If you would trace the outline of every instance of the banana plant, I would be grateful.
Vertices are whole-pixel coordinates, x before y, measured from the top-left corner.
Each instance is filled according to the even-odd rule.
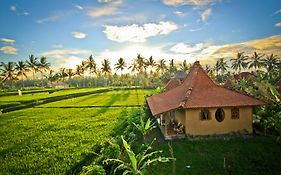
[[[169,160],[173,158],[169,158],[158,156],[156,156],[163,152],[160,150],[149,152],[152,148],[151,146],[154,142],[156,139],[153,140],[150,144],[145,146],[146,148],[139,153],[135,154],[126,140],[124,140],[123,136],[121,136],[122,142],[125,149],[125,151],[129,159],[124,160],[118,159],[109,159],[105,160],[105,163],[114,162],[118,164],[118,165],[114,170],[113,174],[114,173],[115,175],[118,170],[123,170],[123,175],[131,174],[136,175],[144,175],[146,168],[150,165],[155,162],[166,162],[171,161]]]
[[[149,132],[156,127],[155,123],[152,123],[150,118],[149,117],[145,123],[142,116],[140,118],[140,124],[133,123],[133,124],[141,133],[144,139],[145,142],[145,137],[148,133]]]

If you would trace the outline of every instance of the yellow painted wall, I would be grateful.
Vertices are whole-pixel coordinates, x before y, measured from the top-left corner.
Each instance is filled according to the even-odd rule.
[[[191,135],[203,135],[222,134],[231,133],[229,132],[245,131],[245,130],[250,133],[252,133],[252,107],[239,107],[239,119],[231,119],[231,107],[225,107],[221,109],[223,109],[225,113],[225,117],[223,121],[222,122],[218,122],[215,117],[215,113],[217,109],[218,108],[208,108],[211,113],[211,119],[209,120],[202,120],[200,119],[200,115],[201,109],[186,109],[185,114],[185,126],[186,134]]]
[[[185,110],[176,110],[175,113],[175,119],[179,122],[185,125]]]

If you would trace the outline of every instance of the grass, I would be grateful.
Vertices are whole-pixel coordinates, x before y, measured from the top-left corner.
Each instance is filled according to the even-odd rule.
[[[85,163],[94,157],[93,151],[96,146],[101,144],[110,137],[113,132],[127,119],[133,108],[115,108],[101,107],[99,108],[81,108],[62,109],[58,108],[54,109],[44,108],[30,108],[7,113],[0,115],[0,174],[75,174]],[[126,104],[130,104],[130,100],[140,98],[147,91],[139,90],[126,90],[109,93],[103,101],[99,101],[99,105],[110,106],[121,100],[125,100]],[[84,96],[84,98],[94,99],[96,97],[92,95]],[[81,98],[80,102],[74,102],[78,105],[86,100]],[[104,98],[104,95],[98,98]],[[62,100],[62,103],[67,100]]]
[[[66,107],[83,106],[130,106],[139,105],[143,104],[145,99],[144,98],[145,94],[149,93],[151,91],[147,90],[116,90],[114,91],[108,92],[89,95],[87,96],[79,97],[60,101],[46,104],[45,105],[41,105],[41,107],[63,107],[68,106]]]
[[[203,140],[191,141],[187,139],[179,140],[175,140],[170,142],[172,146],[174,154],[176,158],[176,174],[248,174],[253,174],[251,175],[262,174],[279,175],[281,171],[281,152],[280,145],[277,144],[274,138],[259,136],[245,139],[239,138],[227,140],[212,138]],[[168,163],[160,164],[151,167],[148,174],[167,175],[172,174],[172,162]],[[168,141],[160,140],[155,145],[158,149],[162,149],[164,156],[171,157],[168,145]],[[224,170],[224,158],[226,158],[228,168]],[[156,132],[157,138],[161,138],[160,131],[153,131]],[[190,169],[186,167],[190,165]]]

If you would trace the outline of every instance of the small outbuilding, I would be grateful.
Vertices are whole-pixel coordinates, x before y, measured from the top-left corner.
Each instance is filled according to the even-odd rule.
[[[162,132],[166,139],[171,139],[175,137],[195,136],[199,136],[221,134],[226,134],[234,132],[239,132],[252,133],[252,112],[254,106],[263,105],[266,103],[250,96],[248,96],[225,88],[215,83],[206,73],[198,61],[196,61],[191,69],[189,73],[183,81],[173,80],[169,83],[172,83],[165,92],[148,97],[147,100],[149,107],[152,113],[156,118]]]

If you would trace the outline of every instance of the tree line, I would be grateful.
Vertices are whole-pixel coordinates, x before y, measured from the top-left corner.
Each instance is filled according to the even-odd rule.
[[[43,56],[39,58],[31,54],[26,61],[10,62],[1,62],[0,67],[0,78],[2,85],[5,83],[11,87],[17,82],[20,82],[22,89],[25,85],[23,84],[28,80],[34,83],[27,86],[47,86],[47,82],[65,82],[73,86],[83,87],[109,85],[140,85],[159,84],[164,79],[168,79],[176,74],[177,71],[188,72],[192,65],[185,60],[180,63],[175,63],[174,59],[167,60],[161,59],[157,61],[152,57],[146,58],[139,54],[137,54],[137,58],[133,59],[131,64],[127,63],[124,58],[119,58],[112,68],[109,59],[102,60],[100,69],[97,65],[95,58],[91,55],[80,63],[75,69],[71,69],[61,68],[56,72],[51,68],[51,64],[47,60],[47,58]],[[280,76],[280,58],[276,55],[273,54],[267,55],[255,52],[251,55],[245,55],[244,52],[238,52],[235,58],[228,59],[224,58],[220,58],[217,60],[215,65],[206,64],[204,67],[205,71],[213,78],[220,83],[224,82],[234,73],[238,73],[244,70],[251,70],[255,72],[263,72],[268,74],[268,78],[273,79]],[[129,70],[131,73],[123,73],[125,69]],[[39,79],[37,75],[39,72],[41,75]],[[103,83],[98,83],[98,81],[102,81]],[[112,73],[114,69],[116,73]]]

